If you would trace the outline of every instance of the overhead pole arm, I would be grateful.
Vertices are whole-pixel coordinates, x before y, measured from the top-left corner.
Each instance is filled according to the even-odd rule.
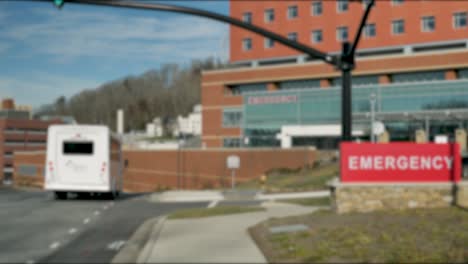
[[[156,3],[149,3],[141,1],[117,0],[63,0],[62,5],[65,3],[85,4],[90,5],[107,6],[119,8],[126,8],[146,10],[167,11],[167,12],[182,13],[196,16],[209,18],[215,20],[233,25],[238,27],[258,34],[271,39],[284,45],[306,54],[313,58],[316,58],[334,66],[337,66],[338,58],[330,55],[323,52],[287,38],[278,34],[254,25],[247,23],[235,18],[204,10],[186,7]],[[53,2],[50,0],[36,0],[39,2]],[[19,1],[32,1],[30,0],[16,0]]]
[[[350,51],[349,51],[352,56],[354,56],[356,50],[360,40],[362,33],[362,31],[365,26],[370,13],[371,9],[374,5],[375,4],[375,0],[371,0],[367,2],[366,9],[362,19],[361,19],[359,27],[352,45]]]

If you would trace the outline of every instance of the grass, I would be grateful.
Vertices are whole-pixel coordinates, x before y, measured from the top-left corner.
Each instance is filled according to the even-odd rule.
[[[326,164],[314,166],[315,167],[299,170],[293,170],[281,169],[272,171],[267,174],[267,179],[264,188],[266,193],[293,192],[307,191],[320,190],[324,190],[328,189],[327,182],[337,176],[339,172],[339,167],[337,163],[333,163],[329,164]],[[258,179],[242,182],[237,187],[240,189],[261,189],[262,185]]]
[[[307,198],[289,199],[285,199],[275,200],[278,202],[289,203],[301,205],[306,206],[329,206],[331,205],[331,201],[330,197],[321,197],[319,198]]]
[[[249,229],[251,234],[267,258],[270,263],[308,262],[326,262],[330,263],[345,262],[404,263],[437,263],[468,262],[468,211],[452,207],[450,208],[405,210],[401,211],[386,211],[367,213],[356,213],[340,215],[330,212],[293,217],[272,219],[261,223]],[[269,227],[290,224],[304,224],[310,227],[306,232],[270,234]]]
[[[220,207],[206,208],[200,208],[188,209],[177,211],[169,215],[168,219],[176,219],[197,218],[224,215],[253,212],[264,211],[265,209],[261,207],[237,206],[218,206]]]

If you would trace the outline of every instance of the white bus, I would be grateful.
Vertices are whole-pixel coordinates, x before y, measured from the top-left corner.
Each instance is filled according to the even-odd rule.
[[[46,190],[53,191],[56,199],[67,199],[68,193],[87,194],[104,194],[112,199],[116,198],[122,190],[123,186],[123,172],[121,142],[106,126],[88,125],[52,125],[48,128],[47,151],[47,155],[45,167],[45,181],[44,185]]]

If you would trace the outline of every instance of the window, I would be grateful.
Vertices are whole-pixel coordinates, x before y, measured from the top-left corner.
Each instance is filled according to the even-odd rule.
[[[273,48],[274,46],[274,42],[273,40],[269,38],[265,38],[264,41],[264,47],[267,48]]]
[[[231,90],[233,95],[237,95],[252,92],[262,92],[267,91],[267,84],[265,83],[256,83],[254,84],[244,84],[232,86],[231,85],[230,90]]]
[[[339,13],[344,12],[348,10],[348,0],[338,0],[337,3],[337,12]]]
[[[312,43],[321,43],[323,39],[322,30],[313,30],[312,33],[311,40],[312,38]]]
[[[404,20],[400,19],[401,20],[396,20],[392,21],[392,33],[395,35],[403,34],[404,32]]]
[[[223,146],[226,148],[233,148],[240,147],[241,145],[241,139],[239,138],[224,138],[223,141]]]
[[[368,24],[366,25],[365,25],[364,29],[364,33],[365,37],[372,38],[370,37],[375,37],[376,35],[376,28],[375,24]]]
[[[245,22],[250,24],[251,22],[252,24],[252,13],[250,12],[245,12],[243,15],[242,20]]]
[[[235,108],[229,108],[223,110],[223,127],[238,127],[241,125],[242,119],[242,113],[241,109]]]
[[[290,90],[309,89],[320,88],[320,79],[310,79],[306,80],[299,80],[283,81],[278,83],[278,86],[280,90]]]
[[[290,32],[292,33],[288,33],[287,38],[294,41],[297,41],[298,36],[296,32]]]
[[[288,9],[288,19],[292,19],[298,17],[298,10],[297,6],[289,6]]]
[[[399,73],[392,74],[391,78],[393,83],[421,82],[428,81],[446,80],[445,79],[445,72],[443,71],[425,71],[423,72]]]
[[[347,40],[348,38],[348,28],[346,27],[338,27],[337,30],[337,39],[338,41],[342,41],[342,42]]]
[[[405,0],[392,0],[391,2],[393,6],[402,5],[404,1]]]
[[[264,13],[264,18],[265,22],[270,22],[274,21],[275,18],[274,13],[274,9],[266,9]]]
[[[311,9],[312,7],[311,13],[313,16],[317,16],[322,14],[323,10],[322,5],[322,1],[316,1],[312,2],[312,4]]]
[[[465,28],[467,25],[467,12],[458,12],[453,14],[453,27],[456,29],[461,28]]]
[[[433,32],[435,29],[435,17],[433,16],[424,16],[426,17],[422,17],[421,21],[421,25],[422,29],[420,29],[424,32]]]
[[[363,9],[366,9],[367,5],[372,1],[370,0],[362,0],[362,3]],[[376,3],[375,1],[374,4],[374,8],[376,4]]]
[[[248,51],[252,49],[252,42],[251,38],[246,38],[244,39],[243,39],[242,43],[242,47],[244,51]]]
[[[93,143],[91,142],[64,142],[63,145],[63,154],[70,154],[85,155],[89,155],[93,154]]]

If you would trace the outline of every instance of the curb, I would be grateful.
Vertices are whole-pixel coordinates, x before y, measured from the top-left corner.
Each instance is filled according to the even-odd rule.
[[[166,218],[164,217],[156,217],[158,218],[153,218],[146,221],[134,232],[130,239],[126,242],[124,247],[116,254],[110,263],[136,263],[140,256],[143,249],[145,249],[153,234],[154,227],[155,227],[161,222],[161,218]]]
[[[137,257],[134,261],[136,263],[147,263],[149,258],[150,257],[155,244],[157,241],[159,237],[159,235],[165,222],[167,218],[167,216],[162,216],[157,218],[157,222],[152,225],[152,230],[148,238],[143,248],[140,252]]]

